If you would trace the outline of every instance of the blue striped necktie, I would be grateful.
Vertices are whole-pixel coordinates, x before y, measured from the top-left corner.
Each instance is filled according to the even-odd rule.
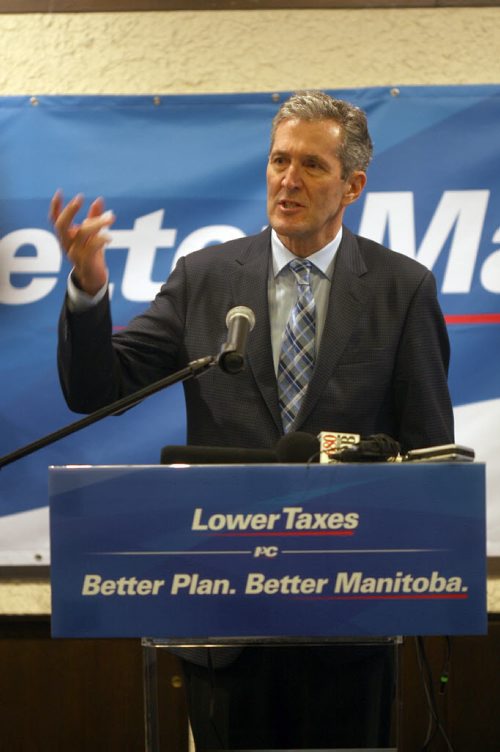
[[[298,290],[298,296],[286,326],[282,342],[278,368],[278,384],[279,402],[284,432],[288,432],[298,413],[314,368],[316,315],[315,304],[310,282],[311,261],[295,259],[288,264],[295,276]]]

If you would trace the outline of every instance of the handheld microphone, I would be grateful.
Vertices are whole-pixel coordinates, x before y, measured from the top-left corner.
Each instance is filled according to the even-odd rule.
[[[246,342],[249,332],[253,330],[255,323],[255,316],[253,311],[249,308],[245,306],[238,306],[229,310],[226,319],[226,325],[228,328],[228,334],[226,342],[222,348],[218,359],[218,363],[224,372],[231,374],[235,374],[240,372],[244,366],[244,357],[246,346]]]

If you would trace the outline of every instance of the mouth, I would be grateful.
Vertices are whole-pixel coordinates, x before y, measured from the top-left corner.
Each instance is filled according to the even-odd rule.
[[[303,205],[298,202],[290,200],[283,199],[283,200],[278,201],[278,206],[283,209],[286,210],[292,210],[300,208],[303,208]]]

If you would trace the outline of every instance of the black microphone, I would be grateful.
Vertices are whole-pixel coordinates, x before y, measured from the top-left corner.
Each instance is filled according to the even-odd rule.
[[[280,463],[306,463],[310,461],[318,462],[320,449],[319,440],[313,435],[303,432],[294,432],[281,437],[274,449],[189,445],[167,445],[161,449],[161,464],[257,464]]]
[[[235,447],[205,446],[193,445],[169,445],[162,448],[161,453],[161,464],[250,464],[273,463],[277,462],[276,451],[269,449],[251,449]]]
[[[281,463],[298,463],[319,462],[320,454],[320,442],[317,437],[309,433],[296,431],[285,435],[278,441],[275,449],[277,461]]]
[[[331,459],[338,462],[392,462],[397,461],[400,456],[401,448],[400,444],[394,439],[386,434],[375,434],[365,437],[361,437],[360,441],[345,447],[330,455]]]
[[[226,373],[233,374],[239,373],[244,368],[244,356],[248,334],[253,330],[255,323],[255,316],[252,310],[245,306],[238,306],[229,310],[226,319],[226,325],[228,328],[228,334],[227,339],[221,350],[218,360],[218,364]]]

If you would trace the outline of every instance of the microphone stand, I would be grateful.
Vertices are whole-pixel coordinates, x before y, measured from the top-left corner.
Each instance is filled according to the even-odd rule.
[[[0,458],[0,469],[63,438],[107,417],[121,412],[134,406],[148,397],[174,384],[186,381],[201,374],[219,362],[217,356],[206,356],[189,363],[186,367],[131,394],[95,411],[84,418],[72,423],[65,427],[43,437]]]

